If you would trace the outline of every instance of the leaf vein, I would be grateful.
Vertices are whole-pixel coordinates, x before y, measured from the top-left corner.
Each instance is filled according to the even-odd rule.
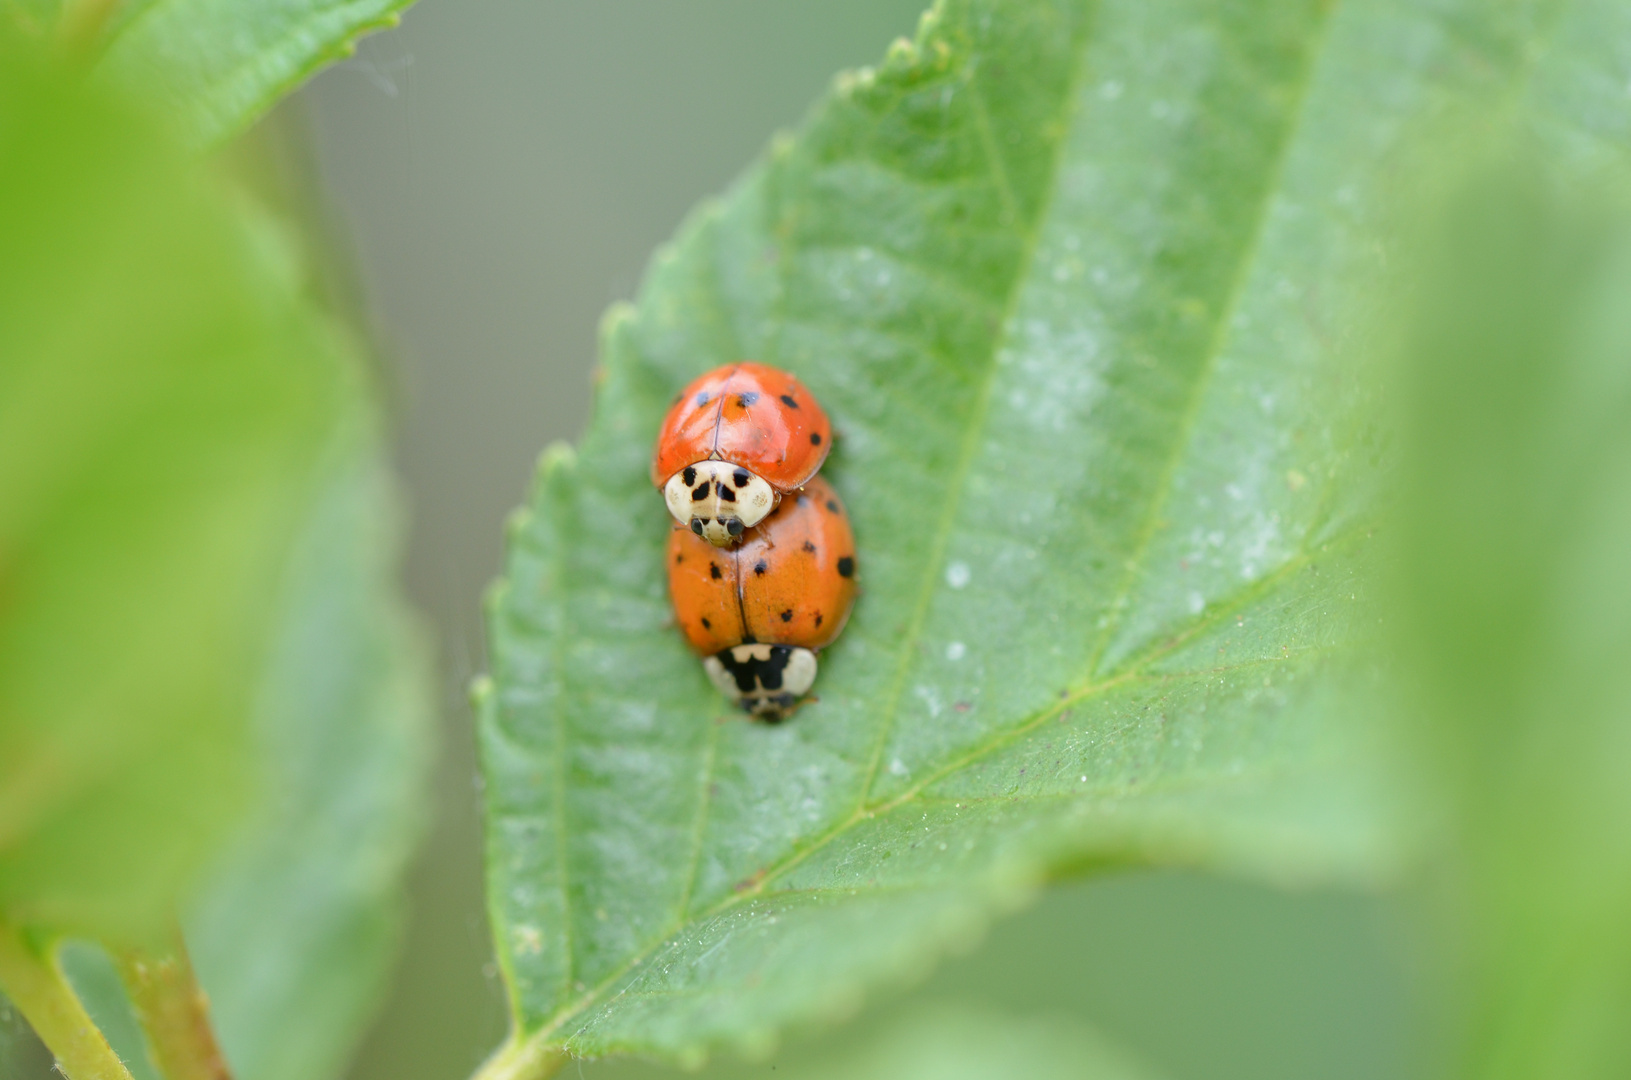
[[[955,518],[985,423],[998,367],[997,359],[1016,305],[1031,268],[1055,184],[1048,185],[1048,195],[1024,231],[1024,242],[1003,307],[1004,314],[986,352],[983,378],[966,427],[955,470],[946,488],[945,504],[931,540],[916,604],[902,641],[899,658],[868,768],[860,788],[855,812],[860,814],[870,797],[886,745],[898,714],[907,676],[948,547]],[[1070,126],[1062,121],[1074,107],[1078,88],[1085,72],[1088,47],[1085,41],[1078,44],[1066,90],[1061,96],[1060,116],[1051,139],[1050,175],[1058,171],[1063,157],[1061,148]],[[987,153],[995,155],[995,147],[986,144]],[[993,160],[993,169],[1001,167]]]
[[[1122,621],[1122,614],[1142,571],[1178,470],[1188,448],[1212,375],[1229,338],[1230,326],[1257,259],[1283,175],[1307,109],[1319,55],[1327,41],[1339,0],[1334,0],[1322,9],[1319,37],[1309,50],[1291,122],[1286,123],[1254,208],[1255,216],[1250,233],[1241,250],[1224,303],[1218,312],[1205,353],[1194,376],[1183,415],[1174,430],[1170,449],[1112,602],[1106,608],[1106,622],[1088,659],[1088,672],[1096,671]]]

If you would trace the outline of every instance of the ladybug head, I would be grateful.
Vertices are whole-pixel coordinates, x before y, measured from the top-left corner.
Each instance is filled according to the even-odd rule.
[[[812,650],[794,646],[754,643],[739,645],[704,659],[705,670],[718,690],[731,701],[757,718],[774,723],[784,719],[813,684],[819,666]]]
[[[716,546],[729,547],[773,510],[779,498],[769,483],[745,468],[724,461],[706,460],[687,466],[669,478],[664,488],[665,502],[675,519]]]

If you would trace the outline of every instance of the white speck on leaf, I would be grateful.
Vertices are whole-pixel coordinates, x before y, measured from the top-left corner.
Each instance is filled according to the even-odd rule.
[[[960,661],[966,654],[966,647],[964,643],[960,641],[954,641],[949,643],[946,649],[946,658],[950,661]]]
[[[543,937],[541,931],[535,926],[528,924],[517,924],[511,930],[512,948],[517,955],[536,955],[542,952],[543,946]]]
[[[961,589],[967,586],[971,578],[971,572],[969,567],[965,562],[957,561],[949,564],[945,575],[947,584],[954,589]]]

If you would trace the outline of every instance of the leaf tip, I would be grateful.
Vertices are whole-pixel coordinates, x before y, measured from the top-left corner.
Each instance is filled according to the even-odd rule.
[[[938,0],[920,15],[916,36],[919,41],[927,40],[939,31],[944,13],[945,5],[944,0]]]
[[[632,327],[636,319],[636,306],[628,301],[617,301],[610,305],[602,315],[599,327],[599,336],[603,346],[603,353],[607,351],[613,341]]]
[[[503,606],[509,591],[509,582],[507,578],[500,577],[489,583],[483,595],[482,606],[490,625],[500,617]],[[472,692],[476,689],[472,685]]]
[[[563,475],[572,471],[576,464],[577,456],[576,450],[569,442],[557,441],[549,444],[541,453],[536,464],[534,478],[534,494],[540,494],[552,482]],[[517,527],[518,518],[523,525],[528,514],[526,507],[521,507],[512,515],[509,524],[512,529]]]
[[[834,92],[841,97],[852,97],[856,94],[870,89],[876,83],[877,71],[873,66],[864,66],[856,69],[840,71],[834,78]],[[772,146],[772,154],[776,152],[779,143],[791,148],[793,141],[792,136],[784,136],[779,134]]]
[[[483,673],[475,676],[470,680],[468,688],[469,699],[472,706],[476,711],[480,712],[484,710],[490,701],[494,690],[494,684],[490,675]],[[489,593],[496,590],[489,589]]]

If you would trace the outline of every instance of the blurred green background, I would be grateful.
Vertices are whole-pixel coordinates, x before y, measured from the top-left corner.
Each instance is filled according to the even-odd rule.
[[[320,205],[394,386],[399,462],[413,503],[407,586],[439,630],[446,694],[435,824],[413,876],[413,916],[393,992],[355,1061],[356,1080],[445,1080],[466,1075],[502,1038],[505,1014],[482,917],[476,776],[464,686],[484,665],[479,593],[498,572],[504,516],[521,500],[538,451],[551,440],[577,437],[586,422],[597,322],[607,304],[633,295],[645,262],[697,201],[722,190],[779,129],[794,124],[836,71],[876,60],[891,37],[911,33],[922,3],[907,0],[424,0],[395,31],[365,40],[356,58],[326,72],[274,117],[316,183]],[[895,1011],[920,1000],[973,1002],[1018,1015],[1068,1015],[1087,1021],[1171,1078],[1408,1077],[1424,1073],[1419,1013],[1429,995],[1406,960],[1423,946],[1398,902],[1358,895],[1292,894],[1178,874],[1137,874],[1058,886],[932,974],[903,1002],[839,1032],[809,1033],[771,1063],[709,1065],[707,1075],[768,1075],[881,1027]],[[581,1075],[625,1078],[670,1074],[636,1062],[585,1064]]]

